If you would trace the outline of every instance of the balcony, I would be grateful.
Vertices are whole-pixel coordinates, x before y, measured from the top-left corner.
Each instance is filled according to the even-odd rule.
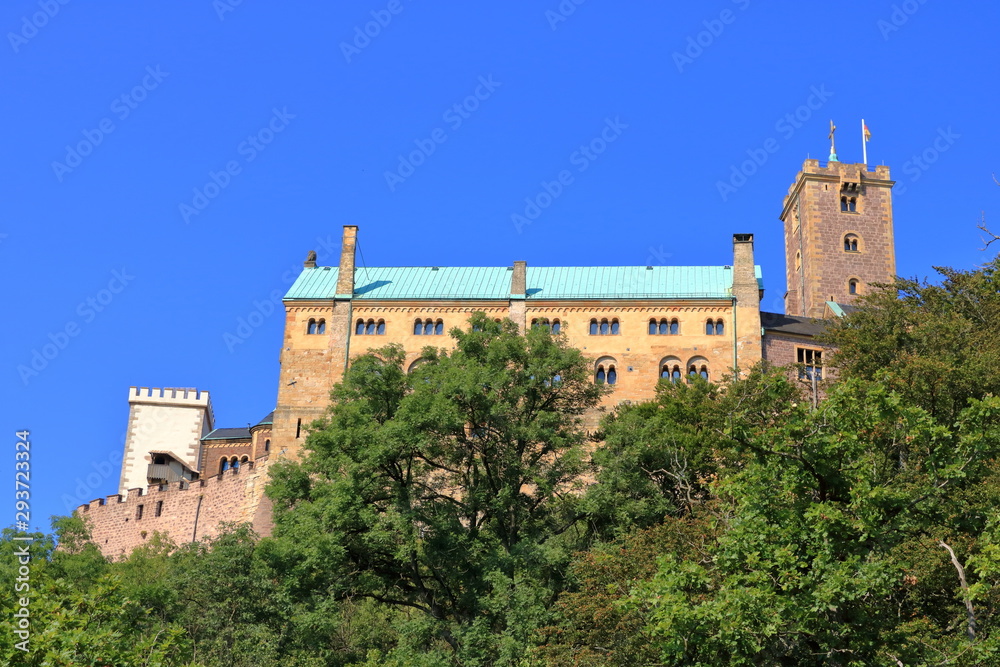
[[[162,483],[171,483],[190,478],[182,475],[166,464],[149,464],[147,471],[147,480],[151,483],[157,482]]]

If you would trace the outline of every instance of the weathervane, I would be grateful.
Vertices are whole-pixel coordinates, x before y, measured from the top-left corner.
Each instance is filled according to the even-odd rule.
[[[829,158],[829,162],[835,162],[839,161],[837,157],[835,146],[835,136],[836,126],[832,120],[830,122],[830,129],[829,138],[831,142],[831,150]]]

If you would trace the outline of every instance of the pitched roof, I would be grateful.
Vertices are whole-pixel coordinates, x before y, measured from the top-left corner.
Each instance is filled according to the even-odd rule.
[[[257,426],[264,425],[273,424],[274,409],[270,412],[255,425]]]
[[[825,330],[828,324],[826,320],[767,312],[761,311],[761,325],[764,330],[770,332],[794,334],[813,337],[817,336]]]
[[[237,439],[250,439],[251,437],[248,427],[240,427],[238,428],[216,428],[203,437],[202,440]]]
[[[726,299],[731,298],[732,272],[731,266],[670,267],[658,266],[580,267],[530,267],[526,269],[527,299],[604,299],[659,298]],[[433,299],[478,300],[509,300],[510,294],[512,267],[369,267],[356,269],[354,299],[410,300]],[[336,293],[338,270],[335,266],[305,268],[285,296],[285,300],[308,299],[332,299]],[[756,274],[759,286],[763,288],[761,269],[757,265]]]

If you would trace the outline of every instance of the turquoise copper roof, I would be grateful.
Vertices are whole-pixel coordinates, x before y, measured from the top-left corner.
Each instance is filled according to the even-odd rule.
[[[529,267],[527,271],[527,298],[537,300],[656,298],[727,299],[731,296],[732,272],[730,266],[688,267],[681,266],[557,267]],[[508,267],[368,267],[355,270],[355,300],[411,300],[434,299],[476,300],[509,300],[512,270]],[[308,299],[333,299],[339,270],[334,267],[304,268],[285,296],[285,300]],[[763,287],[760,266],[756,270],[758,284]]]

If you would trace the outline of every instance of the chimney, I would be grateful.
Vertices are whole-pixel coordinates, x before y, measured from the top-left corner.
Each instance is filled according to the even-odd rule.
[[[733,244],[732,295],[735,300],[733,315],[735,321],[733,329],[734,335],[733,368],[746,370],[761,360],[761,330],[760,307],[761,292],[756,275],[752,234],[733,234]]]
[[[314,250],[310,250],[307,255],[307,257],[303,264],[303,268],[316,268],[316,263],[317,255]]]
[[[355,257],[357,233],[358,227],[353,225],[345,225],[343,229],[341,258],[340,258],[338,279],[336,291],[336,298],[349,299],[353,297],[354,287]]]
[[[511,298],[525,298],[526,294],[526,261],[514,261],[511,283]]]

